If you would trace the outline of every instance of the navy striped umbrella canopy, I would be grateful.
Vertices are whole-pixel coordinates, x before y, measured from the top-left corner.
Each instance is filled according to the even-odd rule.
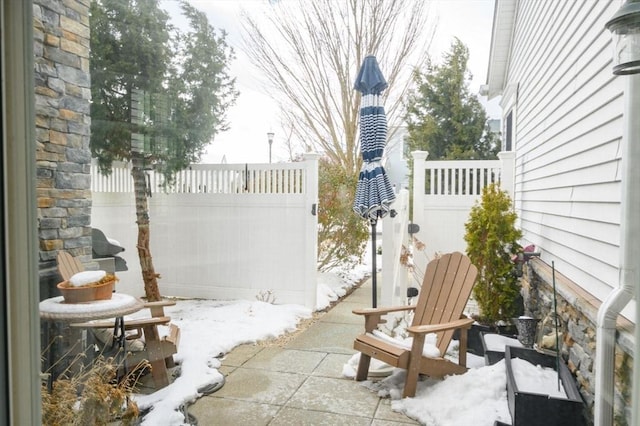
[[[390,204],[395,200],[395,194],[381,161],[386,143],[387,133],[387,123],[386,116],[382,102],[381,92],[387,88],[387,83],[382,74],[375,56],[367,56],[364,60],[357,77],[354,88],[362,93],[360,113],[360,146],[364,162],[359,176],[353,208],[358,215],[375,223],[377,219],[385,217],[391,210]]]

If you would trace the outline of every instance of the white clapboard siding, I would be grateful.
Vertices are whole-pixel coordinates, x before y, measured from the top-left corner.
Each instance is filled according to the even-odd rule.
[[[516,17],[504,87],[517,87],[501,102],[506,108],[504,115],[514,112],[515,186],[514,198],[525,242],[535,244],[542,254],[541,258],[548,263],[555,262],[557,270],[602,301],[618,283],[622,137],[624,100],[622,79],[614,77],[611,71],[611,37],[604,25],[620,5],[614,1],[552,1],[522,0],[517,3]],[[632,317],[632,307],[624,311],[625,316]]]

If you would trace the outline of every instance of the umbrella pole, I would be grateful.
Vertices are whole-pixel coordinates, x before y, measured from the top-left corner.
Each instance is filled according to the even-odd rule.
[[[372,252],[372,307],[375,308],[377,307],[377,271],[376,260],[377,256],[376,243],[376,228],[377,220],[371,219],[371,230]]]

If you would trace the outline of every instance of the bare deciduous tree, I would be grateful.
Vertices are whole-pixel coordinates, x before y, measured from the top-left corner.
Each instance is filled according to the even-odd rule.
[[[388,119],[390,139],[400,123],[403,115],[403,100],[411,82],[411,72],[425,64],[429,45],[432,39],[435,26],[430,20],[427,1],[419,0],[287,0],[272,3],[265,16],[252,16],[245,11],[243,19],[245,50],[272,89],[270,93],[280,105],[284,128],[292,130],[292,138],[298,142],[305,151],[314,150],[327,156],[332,163],[341,165],[348,173],[359,170],[361,160],[357,136],[360,95],[353,90],[354,81],[364,56],[375,54],[390,87],[383,93]]]

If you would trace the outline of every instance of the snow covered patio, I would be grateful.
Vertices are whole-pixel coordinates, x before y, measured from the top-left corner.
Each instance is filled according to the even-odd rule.
[[[419,382],[416,398],[401,399],[404,376],[399,370],[389,377],[376,382],[357,382],[346,376],[348,364],[355,352],[352,348],[354,337],[363,330],[362,319],[352,313],[353,309],[370,306],[371,290],[369,280],[328,311],[319,315],[314,322],[303,330],[269,342],[254,343],[246,337],[245,330],[260,328],[264,334],[259,340],[279,335],[295,326],[284,312],[295,308],[247,301],[244,309],[254,311],[253,318],[243,319],[231,303],[219,328],[224,332],[213,330],[206,313],[218,309],[202,309],[202,318],[193,318],[192,300],[168,309],[168,313],[185,331],[177,360],[182,363],[184,381],[177,380],[171,385],[152,394],[135,398],[142,408],[155,407],[146,416],[143,424],[161,425],[175,424],[176,417],[186,413],[199,424],[210,425],[242,424],[263,425],[315,425],[319,424],[382,425],[421,424],[455,425],[468,424],[493,426],[495,420],[511,423],[507,402],[505,362],[484,368],[484,358],[469,354],[468,364],[471,368],[468,373],[441,381],[429,380]],[[188,394],[188,385],[200,387],[199,381],[216,376],[216,368],[224,377],[222,387],[189,402],[197,394]],[[207,360],[205,355],[214,347],[226,348],[230,351],[226,356]],[[188,330],[191,326],[200,327],[193,333],[199,337],[194,346],[189,344]],[[185,397],[184,408],[178,412],[171,406],[180,405]],[[241,322],[237,327],[231,327],[230,322]],[[202,364],[187,366],[191,361]],[[203,329],[209,328],[209,334],[203,334]]]

